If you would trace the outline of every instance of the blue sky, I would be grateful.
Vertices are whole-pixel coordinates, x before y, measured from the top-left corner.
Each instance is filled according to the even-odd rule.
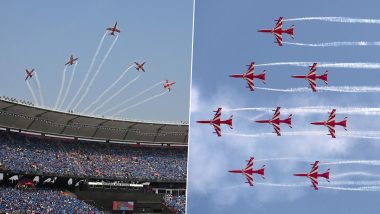
[[[172,92],[130,110],[119,116],[134,119],[168,121],[187,121],[188,117],[192,32],[192,1],[177,1],[173,0],[157,1],[74,1],[61,2],[41,1],[21,1],[3,2],[0,11],[0,22],[3,32],[0,36],[0,61],[1,73],[0,86],[2,95],[33,101],[24,81],[26,68],[34,68],[38,71],[38,75],[42,85],[48,107],[53,106],[58,95],[64,64],[71,53],[80,58],[69,98],[73,97],[87,71],[98,44],[107,27],[112,26],[117,20],[121,33],[117,42],[95,81],[88,95],[83,101],[78,110],[82,110],[88,105],[129,66],[135,61],[146,61],[146,72],[123,93],[106,105],[104,109],[111,107],[156,83],[168,79],[176,82]],[[94,66],[93,73],[112,41],[113,37],[107,36]],[[127,74],[121,82],[108,94],[112,94],[137,75],[133,68]],[[138,102],[162,91],[162,86],[158,86],[152,91],[133,101]],[[66,85],[71,71],[69,68],[66,78]],[[126,108],[134,103],[125,104]]]
[[[377,160],[379,156],[379,140],[374,140],[343,137],[339,135],[365,131],[378,131],[379,116],[341,114],[337,108],[337,120],[348,116],[348,132],[344,131],[341,127],[337,128],[337,139],[331,139],[328,135],[307,136],[252,138],[225,135],[219,139],[212,133],[213,129],[206,125],[195,124],[195,120],[211,118],[215,108],[263,107],[274,108],[278,106],[286,108],[312,106],[336,106],[341,108],[358,107],[378,107],[379,95],[374,93],[333,93],[329,92],[307,93],[285,93],[262,91],[251,92],[245,88],[246,83],[242,80],[228,78],[229,74],[245,72],[247,62],[254,61],[259,64],[263,63],[295,61],[320,62],[380,62],[377,46],[357,47],[334,47],[322,48],[302,47],[286,45],[282,47],[277,46],[272,35],[255,32],[262,28],[271,28],[275,24],[274,20],[280,16],[287,18],[318,16],[336,16],[380,19],[377,9],[380,3],[373,1],[323,1],[307,2],[298,0],[288,1],[257,1],[241,0],[232,2],[224,0],[196,1],[194,47],[194,60],[192,76],[191,118],[189,156],[188,213],[307,213],[375,213],[380,196],[379,192],[365,192],[322,189],[315,191],[309,186],[308,180],[292,176],[291,174],[310,170],[310,163],[319,160],[326,163],[332,160]],[[379,41],[380,26],[372,24],[352,24],[312,21],[284,22],[284,27],[295,25],[295,42],[312,43],[347,41]],[[331,167],[331,183],[320,180],[321,186],[352,187],[346,183],[368,181],[377,183],[380,172],[380,167],[357,164],[325,166],[320,167],[321,172]],[[363,69],[318,68],[318,74],[329,69],[329,86],[378,86],[379,70]],[[306,81],[289,78],[291,75],[306,74],[309,68],[290,66],[256,67],[256,73],[267,69],[267,85],[255,80],[255,86],[275,88],[307,87]],[[266,179],[255,176],[256,183],[304,184],[304,187],[274,187],[257,185],[253,188],[248,187],[243,176],[228,173],[227,170],[243,168],[251,155],[258,159],[284,157],[295,157],[303,160],[295,161],[290,160],[257,162],[256,168],[266,163]],[[270,114],[252,111],[244,112],[223,112],[223,118],[227,118],[230,114],[234,114],[234,129],[222,128],[224,133],[258,134],[272,132],[272,126],[255,123],[251,120],[271,118]],[[327,128],[307,125],[311,122],[325,120],[331,108],[327,108],[326,113],[314,114],[293,114],[293,129],[282,125],[282,131],[318,131],[327,132]],[[288,36],[284,36],[284,41],[292,41]],[[284,113],[282,117],[289,115]]]

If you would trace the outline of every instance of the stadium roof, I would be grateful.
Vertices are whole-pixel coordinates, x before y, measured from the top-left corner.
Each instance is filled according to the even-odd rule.
[[[0,99],[0,127],[32,132],[68,137],[73,137],[98,140],[107,140],[121,142],[149,143],[160,144],[178,144],[187,145],[188,139],[188,124],[134,121],[130,120],[119,120],[87,116],[70,113],[61,112],[53,110],[30,106],[16,102],[12,102]]]

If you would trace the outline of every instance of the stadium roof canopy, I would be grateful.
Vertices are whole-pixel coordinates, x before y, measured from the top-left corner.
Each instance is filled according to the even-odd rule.
[[[173,123],[149,122],[126,120],[119,120],[93,117],[63,112],[25,105],[17,102],[12,102],[0,99],[0,127],[14,129],[31,132],[68,137],[72,137],[98,140],[124,142],[164,144],[177,144],[187,145],[188,139],[188,124]]]

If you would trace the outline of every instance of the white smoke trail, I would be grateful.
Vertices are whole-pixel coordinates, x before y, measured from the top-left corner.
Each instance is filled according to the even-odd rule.
[[[29,81],[27,80],[26,82],[29,90],[32,95],[34,102],[38,107],[39,104],[38,100],[31,86],[30,85]]]
[[[370,177],[380,178],[380,175],[378,174],[374,174],[366,172],[346,172],[348,173],[336,174],[330,175],[330,179],[333,180],[340,178],[347,177],[359,176]]]
[[[284,108],[281,108],[281,113],[286,114],[308,114],[319,113],[323,114],[328,112],[329,110],[334,109],[339,109],[339,113],[343,114],[358,115],[368,115],[379,116],[380,114],[380,108],[358,107],[349,107],[329,106],[308,106],[304,107]],[[273,108],[261,107],[254,107],[252,108],[248,108],[222,109],[226,112],[233,111],[253,111],[264,112],[269,114],[273,113]]]
[[[43,93],[40,82],[39,80],[37,71],[35,71],[35,77],[36,81],[40,96],[41,102],[41,106],[44,107],[44,98]]]
[[[97,76],[103,65],[107,59],[115,44],[118,38],[119,34],[115,37],[115,38],[111,45],[106,54],[103,58],[97,69],[91,79],[90,82],[86,88],[84,93],[83,93],[81,97],[77,103],[74,107],[73,110],[75,111],[77,108],[81,103],[88,93],[90,88],[95,80]]]
[[[66,77],[66,71],[68,67],[66,64],[62,73],[62,78],[60,88],[57,99],[55,103],[54,108],[57,109],[58,105],[60,102],[60,101],[62,94],[63,89]]]
[[[85,78],[82,82],[79,89],[78,88],[77,92],[69,104],[66,109],[66,111],[70,108],[76,99],[87,81],[88,78],[94,65],[96,59],[102,45],[107,34],[107,30],[102,37],[99,43],[95,53],[92,59],[89,69],[87,71]]]
[[[104,101],[101,105],[97,106],[90,114],[91,115],[93,115],[96,111],[100,109],[105,105],[111,100],[121,93],[122,92],[134,82],[141,76],[141,72],[139,75],[125,85],[121,88],[115,93]]]
[[[237,111],[253,111],[266,112],[268,113],[273,112],[273,108],[261,107],[255,107],[239,108],[235,108],[231,109],[222,107],[224,112]],[[283,109],[285,108],[281,108],[281,112]]]
[[[310,21],[314,20],[319,21],[333,22],[346,23],[356,23],[375,24],[380,24],[380,20],[378,19],[366,19],[358,18],[340,17],[305,17],[301,18],[297,18],[287,19],[283,19],[283,21]]]
[[[355,191],[380,191],[380,186],[378,186],[379,182],[374,182],[377,184],[373,186],[369,186],[351,187],[346,187],[330,186],[318,185],[318,188],[332,189],[335,190]],[[268,186],[273,187],[286,187],[290,188],[297,187],[306,187],[310,186],[310,183],[299,183],[293,184],[273,183],[269,183],[259,182],[255,182],[254,185]]]
[[[343,160],[341,161],[337,161],[321,163],[318,165],[340,165],[353,164],[370,165],[376,166],[380,166],[380,160]]]
[[[283,92],[309,92],[312,90],[309,88],[305,87],[295,88],[283,89],[271,88],[259,87],[255,87],[255,89],[268,91]],[[319,87],[316,89],[319,90]]]
[[[317,62],[316,63],[318,63],[318,67],[322,67],[339,68],[343,68],[362,69],[380,69],[380,63],[366,63],[362,62],[348,63],[325,62]],[[308,67],[314,63],[315,63],[316,62],[276,62],[274,63],[270,63],[260,64],[254,65],[258,67],[263,66],[275,66],[288,65],[293,66]]]
[[[281,135],[284,136],[315,136],[326,135],[327,132],[319,131],[305,131],[301,132],[281,132]],[[223,135],[236,136],[241,137],[260,138],[265,137],[269,137],[273,136],[278,137],[275,133],[271,132],[267,133],[250,134],[234,133],[223,133]]]
[[[364,139],[380,139],[380,132],[366,131],[351,131],[348,133],[343,133],[345,132],[339,133],[338,132],[337,137],[357,138]],[[300,131],[296,132],[281,132],[281,136],[323,136],[327,135],[328,131],[324,132],[322,131]],[[224,135],[234,136],[243,137],[257,138],[270,137],[279,137],[273,133],[265,133],[251,134],[231,133],[224,133]]]
[[[130,98],[127,99],[111,108],[110,108],[104,112],[100,114],[102,115],[107,114],[109,112],[111,112],[115,110],[121,106],[134,99],[140,96],[154,88],[159,85],[164,83],[166,81],[163,81],[159,82],[144,90]]]
[[[378,86],[374,87],[366,86],[323,86],[321,87],[317,87],[317,91],[328,91],[346,93],[376,93],[380,92],[380,87]],[[271,88],[259,87],[255,87],[255,89],[262,90],[280,92],[309,92],[312,90],[309,88],[304,87],[296,88],[283,89]]]
[[[65,92],[64,97],[61,102],[58,108],[59,109],[61,109],[62,106],[66,100],[68,93],[71,87],[71,85],[75,75],[76,68],[78,64],[78,61],[77,64],[76,62],[72,71],[68,86],[67,87]]]
[[[126,111],[137,106],[149,101],[155,98],[162,96],[167,93],[169,92],[167,90],[159,94],[157,94],[142,101],[128,107],[119,111],[116,114],[115,112],[115,116],[121,114],[121,113]]]
[[[255,121],[266,115],[266,113],[261,114],[257,115],[255,117],[248,119],[251,121]]]
[[[371,186],[355,187],[343,187],[327,186],[319,185],[318,188],[331,189],[335,190],[352,191],[362,191],[369,192],[376,191],[380,191],[380,186]]]
[[[335,186],[349,185],[350,186],[362,186],[360,185],[367,186],[378,186],[380,189],[380,181],[374,180],[364,181],[360,181],[361,180],[357,181],[333,181],[329,182],[330,185]],[[328,182],[326,181],[321,181],[321,184],[328,184]]]
[[[275,183],[259,182],[255,182],[254,185],[268,186],[275,187],[303,187],[310,186],[310,184],[306,183],[291,184]]]
[[[122,79],[133,66],[132,64],[131,67],[130,65],[127,69],[126,68],[123,72],[113,84],[112,84],[98,96],[96,100],[89,105],[84,111],[85,112],[87,112],[90,108],[91,110],[91,107],[101,100],[102,97],[111,89]]]
[[[358,41],[356,42],[337,42],[319,43],[301,43],[287,42],[283,42],[283,44],[294,45],[299,46],[318,47],[332,47],[351,46],[380,46],[380,42],[376,41],[377,42]]]

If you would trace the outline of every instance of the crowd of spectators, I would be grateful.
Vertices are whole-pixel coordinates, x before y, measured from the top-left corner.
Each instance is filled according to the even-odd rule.
[[[101,213],[98,209],[78,199],[67,193],[60,191],[44,189],[19,189],[7,187],[0,187],[0,213],[68,213]]]
[[[187,148],[149,147],[112,143],[81,141],[70,140],[27,135],[19,133],[0,131],[0,170],[8,170],[14,172],[18,172],[36,174],[51,174],[61,176],[95,177],[104,178],[129,179],[135,179],[156,181],[177,181],[186,182]]]
[[[164,204],[169,208],[178,214],[185,214],[186,201],[186,197],[185,195],[181,195],[175,196],[170,194],[166,194],[164,197]]]

